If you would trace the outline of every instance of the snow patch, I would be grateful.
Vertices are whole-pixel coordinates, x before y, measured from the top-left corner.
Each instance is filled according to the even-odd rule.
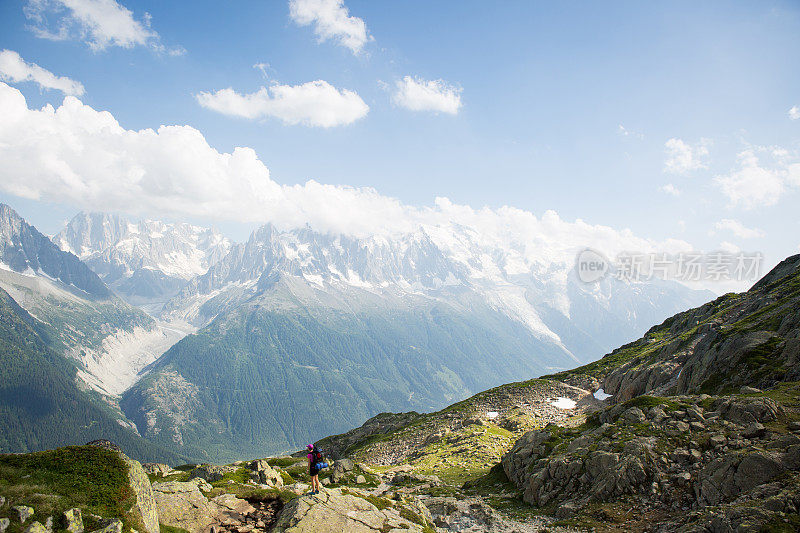
[[[499,415],[500,414],[496,411],[490,411],[486,413],[486,418],[490,420],[492,420],[496,419]]]
[[[576,408],[576,402],[569,398],[563,397],[559,397],[555,399],[551,399],[549,403],[554,406],[561,409],[570,410]]]
[[[612,395],[605,393],[604,389],[602,388],[601,388],[594,392],[593,396],[598,400],[602,401],[612,397]]]

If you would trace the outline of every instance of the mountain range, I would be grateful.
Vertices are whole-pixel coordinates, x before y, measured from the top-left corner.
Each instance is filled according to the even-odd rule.
[[[544,248],[531,255],[524,245],[510,248],[484,241],[473,230],[459,226],[427,227],[402,235],[359,237],[322,233],[309,228],[281,230],[269,224],[257,229],[245,243],[231,243],[214,230],[158,221],[132,222],[116,215],[79,213],[51,242],[4,205],[1,287],[61,343],[54,350],[76,364],[78,382],[113,406],[122,421],[148,440],[191,457],[217,459],[270,453],[352,427],[387,409],[431,411],[499,383],[560,371],[594,359],[675,312],[708,300],[711,294],[666,281],[628,282],[606,279],[590,286],[575,277],[572,260]]]

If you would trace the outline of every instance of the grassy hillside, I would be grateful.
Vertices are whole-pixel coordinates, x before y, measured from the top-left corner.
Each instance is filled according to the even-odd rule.
[[[121,407],[147,438],[166,444],[179,441],[186,453],[209,460],[232,460],[241,457],[260,456],[292,449],[323,436],[348,430],[377,413],[390,410],[434,410],[491,385],[541,373],[545,366],[565,357],[555,346],[542,343],[520,324],[492,313],[463,315],[445,305],[434,304],[397,311],[330,312],[321,318],[304,309],[244,306],[218,318],[211,325],[177,343],[158,362],[152,372],[124,395]]]

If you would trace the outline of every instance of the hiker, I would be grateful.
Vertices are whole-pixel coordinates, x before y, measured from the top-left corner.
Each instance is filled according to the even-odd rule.
[[[318,494],[320,485],[318,476],[319,472],[317,465],[323,461],[322,453],[317,449],[315,445],[309,444],[307,446],[308,451],[309,471],[311,479],[311,488],[310,495]]]

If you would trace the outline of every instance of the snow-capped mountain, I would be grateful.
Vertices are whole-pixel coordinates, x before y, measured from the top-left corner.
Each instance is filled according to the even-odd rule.
[[[188,453],[208,453],[217,458],[268,454],[344,430],[382,411],[430,411],[498,384],[554,372],[598,357],[676,312],[706,300],[708,295],[674,283],[624,283],[612,280],[584,286],[572,272],[574,257],[539,243],[488,242],[482,234],[463,227],[423,227],[404,235],[359,237],[321,233],[308,228],[284,231],[267,224],[254,232],[246,243],[233,245],[228,255],[192,281],[164,307],[162,318],[188,320],[201,329],[178,342],[151,366],[151,372],[123,395],[121,406],[143,435],[161,444],[177,443]],[[188,394],[195,400],[190,407],[180,399]]]
[[[147,304],[160,304],[180,290],[190,278],[207,272],[208,267],[224,257],[230,247],[230,242],[214,229],[199,227],[184,223],[166,223],[158,221],[146,220],[135,223],[117,215],[98,213],[79,213],[53,240],[61,249],[74,253],[90,266],[113,290],[130,302],[138,305]]]
[[[281,232],[269,224],[254,232],[246,243],[233,245],[228,255],[192,281],[164,307],[164,313],[203,326],[217,316],[263,293],[283,278],[292,278],[311,288],[317,296],[335,294],[358,302],[370,294],[371,298],[409,296],[456,302],[467,293],[475,295],[498,312],[522,324],[536,337],[558,346],[582,361],[592,360],[612,348],[644,332],[649,326],[686,307],[704,302],[714,295],[705,291],[695,291],[675,282],[659,281],[632,283],[608,279],[593,285],[582,284],[573,273],[573,259],[566,253],[557,259],[552,250],[529,251],[527,242],[517,247],[483,242],[474,230],[460,226],[420,228],[414,232],[391,238],[380,236],[361,238],[315,232],[309,228]]]

